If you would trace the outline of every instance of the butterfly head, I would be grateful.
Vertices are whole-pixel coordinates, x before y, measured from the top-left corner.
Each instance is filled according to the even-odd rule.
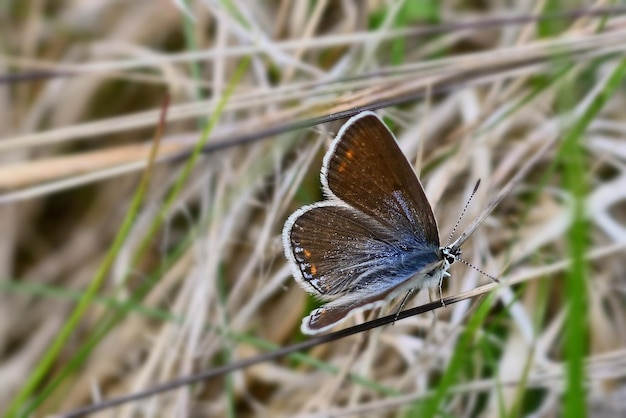
[[[460,258],[461,254],[461,249],[458,247],[445,246],[447,247],[441,247],[440,249],[444,263],[444,270],[446,270],[455,262]]]

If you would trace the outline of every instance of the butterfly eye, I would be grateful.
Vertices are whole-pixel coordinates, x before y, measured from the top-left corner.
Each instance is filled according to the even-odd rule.
[[[456,261],[457,261],[461,254],[461,252],[460,248],[457,248],[452,251],[451,251],[450,247],[445,247],[441,248],[443,258],[448,264],[452,264]]]

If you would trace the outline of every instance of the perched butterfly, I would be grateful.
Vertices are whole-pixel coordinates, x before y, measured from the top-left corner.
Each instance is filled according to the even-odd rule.
[[[461,256],[458,241],[450,246],[440,246],[438,226],[422,186],[391,132],[374,112],[364,111],[349,119],[338,132],[324,158],[321,173],[321,182],[326,200],[302,207],[291,215],[285,223],[282,236],[285,254],[291,266],[296,281],[308,292],[328,303],[313,311],[302,320],[302,333],[316,334],[327,330],[359,311],[380,306],[395,297],[415,289],[437,287],[444,276],[449,276],[448,268]]]

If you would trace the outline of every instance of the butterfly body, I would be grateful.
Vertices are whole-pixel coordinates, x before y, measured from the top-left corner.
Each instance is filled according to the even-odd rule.
[[[389,300],[410,290],[438,286],[450,265],[460,256],[460,250],[440,246],[438,229],[432,210],[421,185],[410,164],[399,148],[393,135],[376,114],[366,111],[355,116],[345,123],[333,141],[325,156],[321,172],[321,181],[326,200],[302,207],[289,217],[283,230],[283,245],[295,279],[307,291],[327,303],[303,319],[302,332],[310,334],[325,331],[358,311],[383,305]]]

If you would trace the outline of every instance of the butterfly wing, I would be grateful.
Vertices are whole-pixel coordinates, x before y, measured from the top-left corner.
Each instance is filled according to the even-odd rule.
[[[341,299],[334,301],[314,310],[306,317],[302,319],[301,329],[304,334],[316,334],[327,330],[342,322],[358,312],[361,311],[383,305],[387,298],[396,293],[396,288],[389,288],[385,293],[374,295],[360,295],[362,298],[352,298],[347,301]]]
[[[392,134],[373,112],[363,112],[348,121],[341,129],[324,158],[321,178],[328,200],[301,208],[289,217],[283,231],[283,245],[297,282],[310,293],[331,302],[314,311],[303,320],[302,329],[304,333],[316,333],[326,330],[359,310],[374,307],[406,288],[417,288],[432,284],[430,280],[443,264],[436,222],[421,185],[410,165],[399,148]],[[418,272],[422,279],[409,281]]]
[[[302,208],[294,213],[286,222],[283,234],[285,253],[292,266],[294,277],[306,290],[324,300],[332,300],[344,295],[365,291],[375,294],[382,293],[388,288],[401,282],[430,264],[440,259],[438,248],[420,242],[407,234],[397,235],[375,220],[349,207],[326,201]],[[412,258],[420,260],[420,264],[408,263]],[[411,247],[413,257],[408,257],[407,246]]]
[[[313,312],[303,323],[302,329],[306,333],[322,332],[357,311],[376,306],[404,289],[423,287],[425,282],[418,280],[409,280],[417,273],[424,275],[439,268],[442,262],[439,248],[421,241],[407,233],[399,235],[374,219],[350,207],[329,200],[299,209],[287,220],[283,234],[285,254],[291,265],[293,274],[297,282],[306,290],[321,299],[332,302]]]
[[[438,228],[432,210],[421,185],[410,164],[400,149],[394,136],[374,112],[365,111],[351,118],[340,130],[325,156],[321,177],[326,194],[336,198],[382,222],[389,228],[398,232],[410,232],[428,243],[439,246]]]

